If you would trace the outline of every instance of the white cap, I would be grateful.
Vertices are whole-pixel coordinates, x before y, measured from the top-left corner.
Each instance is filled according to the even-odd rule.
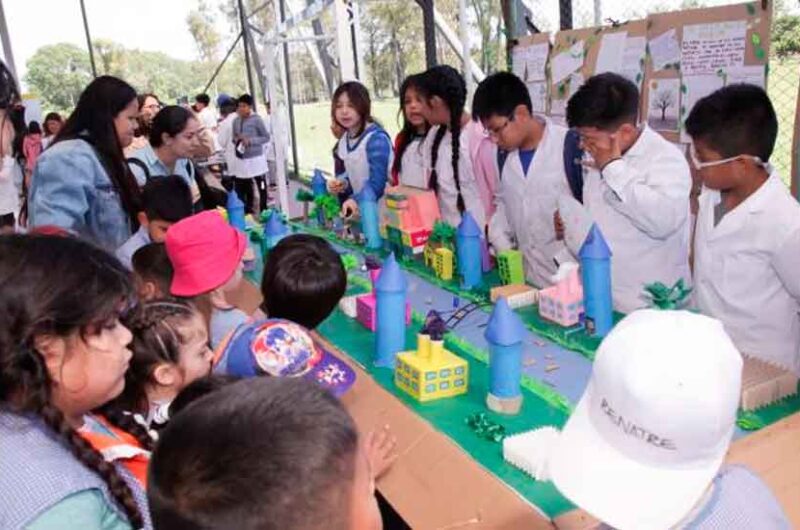
[[[605,523],[621,530],[662,530],[674,526],[693,508],[719,470],[733,433],[741,387],[742,358],[718,320],[685,311],[648,310],[633,312],[612,330],[598,349],[590,382],[574,412],[566,424],[552,454],[550,469],[554,484],[570,500]]]

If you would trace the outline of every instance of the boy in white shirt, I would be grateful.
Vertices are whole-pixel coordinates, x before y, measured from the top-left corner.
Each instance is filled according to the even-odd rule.
[[[686,158],[680,150],[646,125],[637,126],[639,95],[636,86],[624,77],[610,72],[591,77],[570,99],[567,106],[567,123],[581,135],[581,146],[594,160],[584,176],[583,203],[590,217],[597,223],[612,251],[612,293],[615,310],[627,313],[647,305],[644,286],[657,281],[670,286],[680,279],[689,282],[689,196],[691,188],[691,176]]]
[[[532,114],[531,100],[525,84],[512,73],[499,72],[489,76],[477,87],[473,100],[473,117],[481,121],[491,139],[504,154],[497,157],[499,179],[495,193],[495,212],[489,223],[489,241],[498,253],[517,246],[523,256],[526,279],[541,288],[552,284],[551,278],[556,272],[561,261],[572,261],[564,242],[557,237],[552,220],[560,195],[575,196],[579,201],[582,188],[581,167],[574,162],[578,152],[577,135],[573,135],[564,127]]]
[[[730,85],[697,102],[686,121],[686,130],[692,138],[692,161],[704,186],[699,202],[694,248],[695,302],[700,311],[722,321],[737,347],[743,354],[767,361],[800,375],[800,219],[800,208],[768,161],[774,147],[778,126],[775,111],[764,89],[751,85]]]

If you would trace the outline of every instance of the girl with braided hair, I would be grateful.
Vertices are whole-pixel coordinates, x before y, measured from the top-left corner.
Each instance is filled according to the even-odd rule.
[[[134,293],[128,273],[114,257],[88,243],[72,237],[33,235],[9,235],[0,237],[0,411],[0,529],[49,528],[114,529],[151,528],[144,489],[127,468],[107,461],[104,454],[83,435],[89,426],[100,423],[91,412],[122,393],[131,352],[128,348],[132,334],[120,321]]]
[[[131,345],[133,356],[125,376],[125,388],[122,394],[101,409],[101,413],[113,424],[133,435],[146,447],[152,447],[152,434],[147,430],[151,427],[158,430],[169,420],[169,405],[181,390],[195,380],[207,376],[211,371],[212,352],[208,344],[208,332],[202,316],[189,302],[175,299],[162,299],[144,303],[124,322],[134,335]]]
[[[467,93],[464,80],[455,69],[447,65],[438,65],[420,75],[419,89],[423,97],[422,113],[432,127],[425,140],[426,168],[428,175],[428,187],[436,192],[443,220],[456,228],[459,224],[463,213],[468,210],[480,226],[485,226],[487,206],[491,204],[492,199],[490,191],[479,184],[476,178],[471,151],[471,138],[475,128],[481,135],[480,125],[472,121],[464,111]]]

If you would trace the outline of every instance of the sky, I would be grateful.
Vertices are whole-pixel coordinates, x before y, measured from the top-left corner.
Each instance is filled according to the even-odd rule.
[[[186,16],[196,4],[196,0],[84,0],[92,39],[110,39],[128,48],[137,48],[150,51],[162,51],[175,58],[191,60],[197,57],[196,47],[186,24]],[[73,43],[85,49],[86,43],[79,0],[2,0],[11,39],[11,45],[19,79],[24,79],[26,61],[43,45],[65,42]],[[222,31],[227,31],[226,23],[220,15],[218,21]],[[209,0],[215,11],[222,0]]]

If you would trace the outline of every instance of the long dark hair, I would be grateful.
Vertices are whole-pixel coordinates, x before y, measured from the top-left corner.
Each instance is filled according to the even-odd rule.
[[[439,96],[448,106],[450,113],[450,123],[447,128],[441,126],[437,131],[432,147],[431,157],[432,169],[429,185],[430,188],[438,192],[438,177],[436,167],[439,147],[447,131],[451,131],[452,153],[452,165],[455,183],[458,195],[457,200],[457,206],[460,213],[464,212],[465,208],[464,201],[462,197],[458,166],[460,145],[461,122],[467,94],[465,81],[456,69],[448,65],[438,65],[421,74],[419,89],[428,100],[435,96]]]
[[[112,318],[116,318],[121,304],[132,296],[133,290],[128,273],[115,258],[91,244],[70,236],[9,235],[0,237],[0,357],[0,405],[13,413],[36,415],[72,454],[79,461],[102,478],[134,527],[140,527],[143,520],[131,490],[113,464],[108,462],[68,423],[63,414],[52,402],[52,382],[43,355],[36,349],[35,340],[45,335],[68,337],[77,332],[85,337],[95,333]]]
[[[63,124],[63,119],[59,113],[55,112],[49,112],[45,117],[42,128],[43,129],[43,133],[45,137],[54,136],[50,132],[48,124],[51,122],[58,122],[59,124]]]
[[[174,299],[164,299],[145,303],[124,320],[124,324],[133,333],[133,340],[130,347],[133,352],[129,367],[125,375],[125,387],[122,394],[98,410],[112,423],[132,435],[147,449],[153,449],[153,439],[144,427],[135,421],[134,414],[148,414],[149,402],[146,392],[146,387],[153,383],[153,371],[159,363],[179,364],[181,352],[180,347],[188,339],[184,335],[184,326],[193,315],[198,314],[188,302]]]
[[[400,106],[399,113],[403,118],[403,125],[401,130],[398,135],[399,139],[393,165],[393,173],[399,177],[402,167],[402,158],[405,151],[414,140],[425,135],[429,127],[426,121],[425,133],[420,134],[415,127],[405,118],[405,100],[406,92],[410,89],[418,90],[420,81],[421,74],[414,74],[405,78],[401,85],[399,93]]]
[[[152,147],[159,147],[163,145],[163,139],[162,135],[166,133],[168,136],[173,137],[182,132],[190,119],[194,119],[193,113],[183,107],[175,105],[170,105],[162,108],[155,116],[149,133],[149,141]]]
[[[153,93],[144,93],[137,96],[139,116],[137,119],[137,125],[135,133],[135,137],[143,137],[148,138],[150,132],[151,124],[146,123],[141,116],[142,110],[148,98],[154,98],[160,106],[162,104],[157,95]]]
[[[122,204],[133,226],[138,226],[136,217],[140,207],[140,195],[137,182],[128,168],[114,125],[114,118],[137,97],[135,89],[124,81],[113,76],[100,76],[92,81],[81,94],[75,108],[54,140],[53,145],[61,141],[80,138],[86,140],[93,146],[113,185],[119,193]]]
[[[362,134],[368,123],[375,121],[371,114],[371,100],[368,89],[362,84],[356,81],[348,81],[338,86],[332,97],[331,114],[333,121],[336,121],[335,115],[336,105],[338,100],[342,94],[346,94],[351,104],[357,111],[361,119],[361,124],[358,135]]]

